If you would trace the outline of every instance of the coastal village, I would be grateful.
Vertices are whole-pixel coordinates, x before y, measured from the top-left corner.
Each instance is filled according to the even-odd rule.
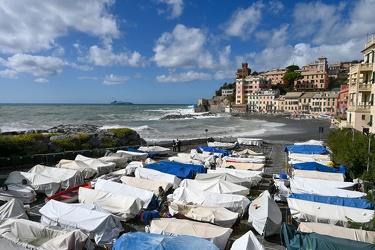
[[[177,140],[169,145],[131,145],[101,150],[82,150],[55,154],[52,161],[46,161],[46,155],[36,164],[30,164],[21,168],[9,168],[1,175],[0,208],[0,249],[228,249],[374,249],[375,232],[370,230],[373,226],[374,204],[365,198],[371,191],[362,180],[349,178],[347,167],[333,162],[331,149],[326,145],[326,137],[321,140],[291,141],[286,139],[281,143],[273,143],[257,138],[239,138],[229,142],[217,141],[213,138],[186,142]],[[375,71],[374,61],[375,37],[365,44],[363,63],[340,63],[328,68],[327,58],[323,57],[297,71],[304,77],[292,82],[294,91],[282,95],[272,85],[282,84],[282,78],[287,72],[281,69],[253,76],[246,63],[237,71],[235,90],[223,89],[220,99],[235,93],[235,100],[225,104],[224,112],[240,113],[288,113],[291,117],[312,116],[327,116],[334,119],[337,128],[348,128],[368,134],[372,133],[373,126],[372,119],[375,109],[373,104]],[[342,84],[339,91],[326,91],[329,77],[342,71],[346,71],[348,75],[348,84]],[[214,109],[217,103],[201,99],[196,110]],[[131,141],[142,141],[133,132]],[[93,133],[95,139],[106,136]],[[54,137],[63,129],[56,128]]]

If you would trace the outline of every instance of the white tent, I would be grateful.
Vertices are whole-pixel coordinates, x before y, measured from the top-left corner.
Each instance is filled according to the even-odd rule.
[[[180,183],[180,187],[185,187],[197,189],[199,190],[211,192],[219,194],[228,194],[245,195],[249,194],[249,188],[226,181],[221,179],[205,180],[197,180],[185,179]]]
[[[108,212],[100,208],[94,204],[74,204],[64,203],[53,200],[51,200],[40,209],[41,216],[41,223],[45,225],[50,225],[63,227],[67,229],[79,229],[88,234],[91,240],[93,238],[96,244],[107,244],[118,238],[119,234],[124,230],[119,219]]]
[[[50,196],[56,193],[60,188],[60,180],[58,179],[53,178],[40,174],[31,173],[18,171],[12,171],[8,176],[8,177],[4,183],[5,185],[11,184],[22,183],[23,180],[27,180],[27,184],[31,186],[37,193],[45,193],[45,195]]]
[[[282,222],[282,214],[278,206],[271,196],[267,190],[262,193],[254,200],[252,202],[249,207],[249,216],[248,221],[260,235],[264,235],[266,237],[278,233]]]
[[[318,171],[304,170],[294,169],[293,168],[292,176],[294,177],[298,177],[307,178],[324,180],[339,181],[344,182],[345,178],[345,175],[341,173],[320,172]]]
[[[87,240],[88,236],[78,229],[71,231],[67,231],[62,228],[46,226],[40,223],[23,219],[9,219],[0,225],[0,237],[8,240],[16,244],[24,247],[28,249],[53,249],[57,250],[76,249],[84,249],[88,246],[93,247],[90,241]],[[5,247],[2,244],[0,247]],[[9,249],[8,247],[3,249]]]
[[[96,182],[95,186],[95,190],[98,190],[128,196],[135,198],[138,198],[143,201],[143,208],[146,209],[151,201],[154,195],[155,194],[151,191],[131,186],[128,185],[123,183],[119,183],[107,180],[100,179]]]
[[[120,153],[125,156],[128,157],[129,157],[130,160],[135,161],[146,160],[148,157],[148,153],[142,152],[135,152],[123,150],[119,150],[115,152],[118,153]]]
[[[6,203],[1,206],[0,207],[0,224],[5,220],[9,218],[20,219],[29,219],[23,204],[20,200],[16,199],[13,198]]]
[[[197,173],[195,177],[195,180],[215,180],[219,179],[223,180],[239,185],[246,187],[250,189],[252,185],[252,180],[250,179],[245,179],[231,174],[231,173],[224,172],[220,172],[216,173],[214,172],[211,172],[207,173]]]
[[[124,176],[123,175],[120,179],[122,182],[128,185],[136,187],[141,188],[152,191],[157,195],[159,192],[159,187],[161,186],[165,191],[170,190],[168,189],[172,187],[172,184],[168,182],[157,181],[139,178]]]
[[[32,173],[40,174],[56,179],[60,180],[61,184],[61,189],[67,189],[78,185],[84,183],[84,177],[82,173],[82,172],[76,170],[59,168],[46,166],[38,164],[39,165],[36,165],[27,172]]]
[[[206,223],[197,222],[188,220],[177,219],[173,218],[162,218],[158,219],[152,219],[149,229],[151,233],[166,235],[176,235],[174,236],[182,235],[187,235],[194,236],[208,240],[214,244],[219,248],[224,249],[231,234],[233,230],[229,228],[225,228]]]
[[[176,200],[175,202],[171,202],[169,206],[168,205],[169,213],[173,216],[179,214],[191,219],[198,221],[207,222],[218,225],[218,226],[225,227],[229,228],[233,226],[233,225],[239,217],[239,214],[231,211],[225,208],[217,206],[211,206],[191,205],[185,204]]]
[[[355,183],[353,182],[334,181],[332,180],[323,180],[319,179],[305,178],[296,176],[292,178],[298,181],[306,183],[309,185],[323,186],[327,188],[328,189],[338,189],[353,190]]]
[[[82,172],[84,178],[87,179],[94,177],[98,173],[97,170],[91,167],[87,164],[81,161],[78,161],[63,159],[58,162],[60,163],[56,164],[57,169],[58,168],[70,169],[75,170]]]
[[[96,170],[99,176],[114,171],[116,164],[112,162],[106,162],[95,158],[91,158],[81,155],[77,155],[75,159],[75,161],[81,161],[85,163],[91,167],[92,168]]]
[[[136,216],[140,213],[143,206],[143,202],[141,199],[123,195],[111,193],[109,192],[91,189],[85,188],[79,188],[78,195],[78,199],[80,203],[92,204],[96,204],[102,208],[115,215],[119,217],[122,221],[126,221]]]
[[[293,218],[300,219],[312,222],[327,223],[335,225],[346,226],[349,219],[355,222],[366,223],[370,221],[374,214],[374,210],[335,205],[317,202],[310,201],[288,197],[287,202],[290,209],[291,214]]]
[[[161,172],[153,169],[143,168],[137,168],[135,171],[135,177],[145,179],[157,181],[165,182],[169,183],[173,185],[173,188],[177,188],[180,185],[181,179],[171,174]]]
[[[301,222],[299,225],[298,230],[302,232],[314,232],[319,234],[328,235],[334,237],[342,238],[347,239],[358,241],[367,242],[372,244],[374,243],[375,233],[374,231],[366,231],[361,229],[347,228],[342,227],[328,224],[308,222]]]
[[[202,205],[207,206],[220,206],[226,208],[231,211],[242,214],[246,211],[250,203],[249,199],[242,195],[222,194],[218,194],[210,192],[198,190],[197,189],[182,187],[178,187],[173,193],[172,197],[174,201],[179,201],[187,203]]]
[[[298,179],[290,178],[290,186],[292,193],[313,194],[325,196],[336,196],[350,198],[364,198],[366,197],[366,193],[364,193],[356,191],[349,191],[349,190],[333,188],[322,185],[322,181],[319,186],[317,183],[306,181],[302,178],[296,178]]]
[[[230,249],[233,250],[265,250],[265,247],[259,242],[254,233],[251,230],[239,238],[234,241]]]

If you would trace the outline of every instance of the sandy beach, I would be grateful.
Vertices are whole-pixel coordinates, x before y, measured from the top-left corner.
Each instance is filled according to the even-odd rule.
[[[297,120],[280,117],[270,117],[262,115],[260,118],[268,121],[278,121],[285,123],[288,128],[287,132],[284,134],[277,134],[269,133],[255,138],[259,138],[263,139],[263,145],[259,147],[257,146],[241,146],[241,148],[249,147],[255,151],[264,153],[265,156],[271,159],[267,164],[264,177],[260,184],[253,188],[248,198],[251,200],[255,199],[262,191],[267,189],[267,183],[274,173],[280,174],[286,171],[282,166],[286,159],[284,151],[285,146],[297,142],[306,141],[311,139],[320,140],[326,140],[330,129],[330,120],[320,120],[316,119],[308,120]],[[257,233],[247,222],[247,215],[244,215],[239,224],[234,229],[228,242],[228,246],[230,246],[232,242],[250,230],[254,232],[260,242],[268,249],[286,249],[281,244],[279,235],[275,235],[265,238]],[[126,232],[135,231],[144,231],[145,225],[137,218],[135,218],[123,224]],[[39,221],[39,209],[44,205],[43,196],[39,201],[34,204],[31,210],[32,214],[32,220]],[[193,143],[197,141],[182,141],[181,152],[191,152],[189,151],[203,144],[200,143]],[[285,221],[285,212],[286,204],[282,203],[278,203],[283,215],[283,221]],[[323,127],[323,133],[319,134],[319,127]],[[176,155],[176,152],[171,152],[168,156]],[[1,175],[5,177],[4,172],[0,170]],[[210,138],[211,140],[215,140],[215,138]],[[17,169],[11,169],[12,172]],[[99,247],[96,249],[103,249]]]

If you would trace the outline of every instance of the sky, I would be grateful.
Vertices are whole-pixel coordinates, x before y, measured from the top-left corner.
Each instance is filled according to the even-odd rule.
[[[234,83],[236,70],[247,62],[252,71],[262,72],[295,64],[301,67],[315,61],[320,56],[326,56],[329,64],[342,61],[361,60],[365,43],[375,32],[375,0],[280,1],[220,0],[31,0],[0,0],[0,103],[109,103],[115,100],[132,102],[136,104],[196,104],[200,98],[210,99],[223,83]]]

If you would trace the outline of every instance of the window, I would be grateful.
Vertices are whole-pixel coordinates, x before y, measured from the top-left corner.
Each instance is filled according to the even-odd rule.
[[[362,115],[362,118],[360,119],[365,120],[365,115]]]

